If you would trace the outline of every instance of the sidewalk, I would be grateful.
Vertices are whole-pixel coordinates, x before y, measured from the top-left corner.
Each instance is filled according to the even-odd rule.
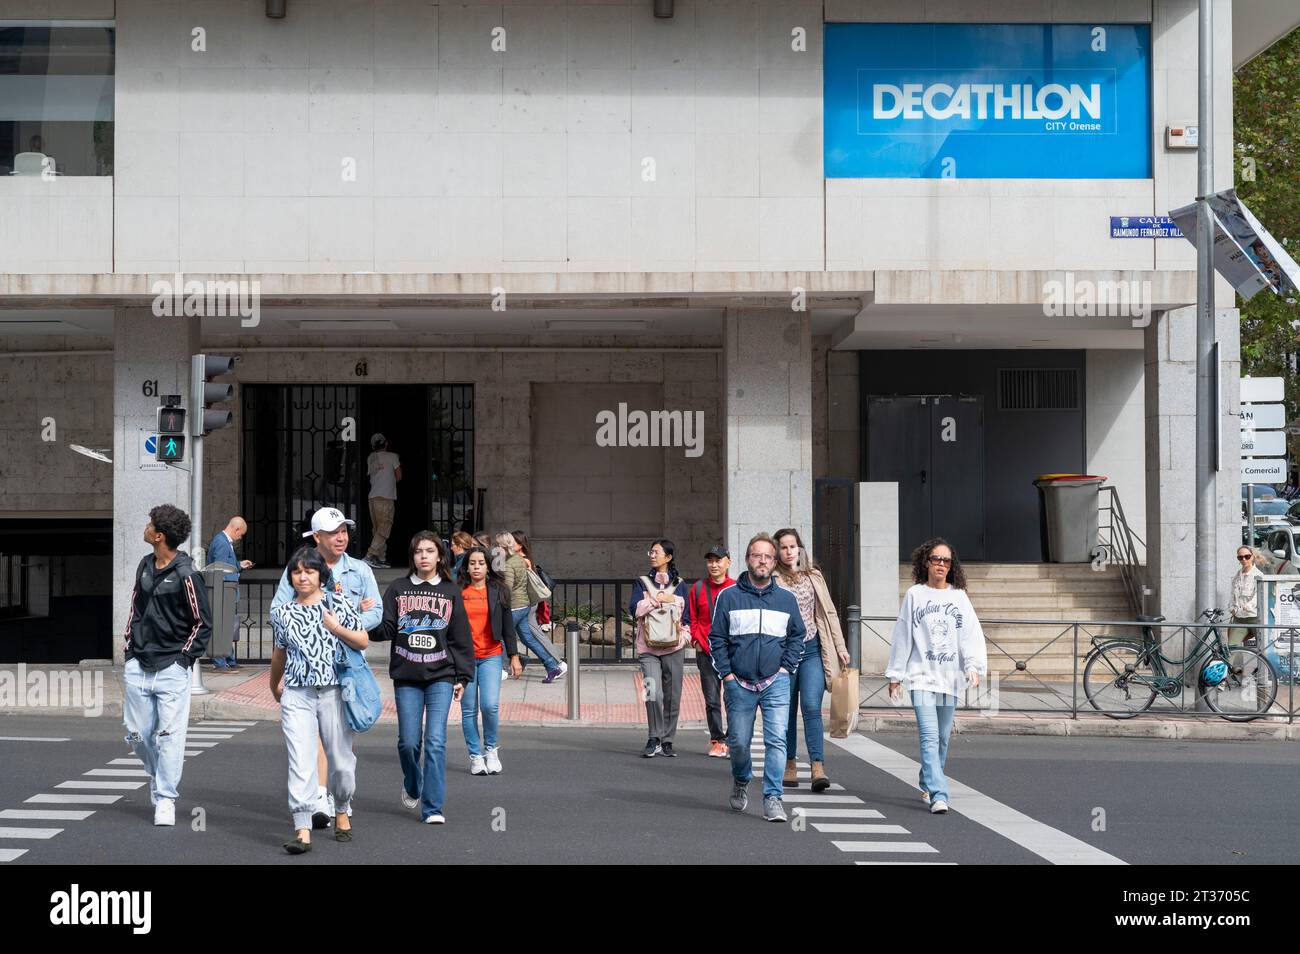
[[[1234,724],[1212,716],[1175,716],[1114,720],[1098,715],[1082,714],[1076,719],[1057,714],[1030,715],[1022,713],[990,715],[973,711],[957,713],[956,733],[1201,740],[1300,741],[1300,723],[1288,725],[1283,721]],[[626,727],[646,725],[639,667],[602,665],[584,668],[581,673],[581,721],[566,720],[568,675],[547,686],[535,665],[519,680],[506,680],[501,691],[501,721],[509,724],[541,726]],[[121,670],[104,666],[22,666],[25,683],[20,684],[18,664],[0,665],[0,717],[22,715],[82,715],[120,718],[122,709]],[[279,709],[270,692],[267,666],[242,666],[238,673],[219,673],[204,665],[202,678],[209,694],[193,697],[191,711],[194,718],[279,721]],[[916,731],[910,709],[863,709],[857,730],[867,732]],[[683,728],[706,728],[704,703],[697,671],[684,673],[679,725]],[[382,721],[396,722],[392,683],[385,668],[375,667],[384,702]],[[451,706],[450,723],[460,722],[460,706]]]

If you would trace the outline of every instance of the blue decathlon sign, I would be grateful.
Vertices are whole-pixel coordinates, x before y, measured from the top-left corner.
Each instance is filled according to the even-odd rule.
[[[1149,24],[994,24],[830,23],[825,26],[824,89],[824,171],[829,178],[1151,178],[1150,33]]]

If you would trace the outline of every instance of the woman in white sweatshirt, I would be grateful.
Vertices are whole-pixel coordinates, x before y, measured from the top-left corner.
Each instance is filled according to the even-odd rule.
[[[934,538],[912,551],[914,584],[905,595],[893,633],[891,653],[886,672],[891,701],[901,702],[902,682],[906,679],[918,727],[921,759],[920,784],[923,800],[929,804],[931,813],[946,813],[950,799],[944,770],[957,699],[966,687],[975,688],[987,671],[985,642],[980,624],[965,590],[967,580],[953,548],[941,538]]]

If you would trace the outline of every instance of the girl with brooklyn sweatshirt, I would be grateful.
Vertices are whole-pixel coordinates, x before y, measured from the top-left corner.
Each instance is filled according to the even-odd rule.
[[[398,721],[398,751],[404,779],[401,802],[409,811],[419,808],[423,823],[444,824],[445,756],[448,717],[452,700],[459,700],[475,673],[473,640],[459,585],[450,578],[451,561],[446,545],[430,530],[416,533],[410,542],[408,576],[395,579],[383,594],[383,622],[370,638],[391,640],[390,673],[393,680]]]
[[[966,577],[955,552],[945,540],[936,537],[919,546],[912,554],[914,584],[905,595],[893,632],[891,652],[886,672],[891,701],[901,702],[901,682],[906,678],[918,727],[921,759],[920,784],[923,800],[929,804],[931,813],[947,813],[950,798],[944,770],[957,699],[967,685],[974,689],[987,671],[985,643],[982,630],[966,592]]]

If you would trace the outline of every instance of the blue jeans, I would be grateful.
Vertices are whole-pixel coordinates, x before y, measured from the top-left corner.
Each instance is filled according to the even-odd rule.
[[[460,702],[461,710],[461,724],[468,751],[471,756],[480,756],[484,754],[482,744],[488,749],[496,749],[498,742],[498,720],[502,665],[504,654],[504,648],[500,654],[475,660],[475,679],[466,685]],[[482,709],[483,737],[481,742],[477,716]]]
[[[786,731],[792,678],[781,672],[772,684],[759,693],[743,688],[735,679],[723,681],[727,715],[728,741],[733,777],[736,782],[746,784],[752,779],[752,762],[750,748],[752,742],[756,708],[762,708],[764,743],[763,795],[781,798],[786,745]]]
[[[156,796],[160,799],[177,800],[179,783],[182,774],[191,697],[191,672],[178,661],[160,671],[150,672],[143,669],[136,658],[126,661],[124,672],[123,719],[128,735],[124,738],[153,780]]]
[[[424,685],[399,685],[395,687],[395,700],[398,717],[398,751],[404,778],[404,790],[408,796],[421,798],[421,819],[442,812],[445,789],[445,752],[448,718],[454,687],[453,682],[443,681]],[[421,755],[423,749],[423,768],[421,772]]]
[[[559,662],[552,653],[547,650],[539,634],[534,633],[529,622],[529,614],[532,607],[526,606],[511,611],[512,619],[516,629],[518,640],[543,662],[548,672],[554,671],[559,668]]]
[[[821,709],[825,686],[825,675],[821,658],[819,637],[804,642],[803,655],[793,678],[786,738],[787,759],[795,759],[797,755],[798,727],[798,715],[802,710],[804,721],[805,737],[810,761],[822,762],[824,753],[824,729]]]
[[[919,776],[919,784],[922,790],[930,795],[932,800],[949,800],[948,786],[944,771],[950,736],[955,714],[956,697],[952,695],[914,689],[910,694],[916,718],[920,744],[921,766]]]

